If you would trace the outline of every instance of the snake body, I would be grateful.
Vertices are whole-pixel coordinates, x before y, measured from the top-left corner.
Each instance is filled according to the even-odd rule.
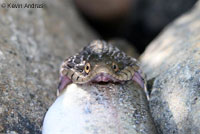
[[[84,84],[91,82],[122,82],[132,80],[135,76],[140,80],[136,80],[143,88],[145,83],[144,80],[144,76],[141,70],[140,70],[138,61],[135,58],[128,56],[117,48],[106,42],[101,40],[96,40],[91,42],[88,46],[84,47],[80,52],[75,55],[68,58],[62,63],[60,71],[61,78],[59,86],[59,92],[61,92],[69,83]],[[85,69],[85,68],[88,63],[88,69],[89,67],[88,73]],[[113,66],[114,63],[114,68]]]

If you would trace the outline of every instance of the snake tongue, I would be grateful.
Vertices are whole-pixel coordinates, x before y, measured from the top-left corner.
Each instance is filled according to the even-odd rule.
[[[72,81],[66,76],[61,76],[60,78],[60,82],[58,86],[58,89],[59,93],[63,90],[65,89],[68,84],[72,83]]]
[[[143,78],[139,72],[135,72],[133,78],[133,80],[139,84],[143,89],[144,87],[144,79]]]

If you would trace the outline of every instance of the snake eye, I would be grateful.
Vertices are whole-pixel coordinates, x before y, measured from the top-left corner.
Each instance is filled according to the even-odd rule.
[[[86,63],[85,67],[84,68],[85,72],[88,74],[90,71],[91,67],[89,63]]]
[[[114,70],[116,73],[119,69],[117,64],[113,62],[112,65],[113,70]]]

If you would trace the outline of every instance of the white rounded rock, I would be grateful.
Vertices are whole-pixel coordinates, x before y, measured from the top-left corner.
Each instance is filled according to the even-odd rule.
[[[94,85],[86,86],[78,86],[75,84],[70,84],[56,100],[53,104],[49,109],[45,116],[43,124],[43,134],[120,134],[149,134],[153,134],[155,130],[150,116],[148,112],[147,105],[145,107],[145,101],[143,100],[145,95],[141,92],[142,90],[137,88],[135,89],[131,86],[122,86],[111,84],[107,85],[103,85],[93,86]]]

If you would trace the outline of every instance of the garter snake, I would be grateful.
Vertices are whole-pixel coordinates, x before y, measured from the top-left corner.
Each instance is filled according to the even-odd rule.
[[[102,40],[96,40],[91,42],[88,46],[84,47],[80,52],[68,58],[62,63],[60,71],[60,83],[58,87],[58,93],[62,92],[62,91],[65,87],[71,83],[81,84],[96,83],[102,83],[102,82],[106,83],[110,82],[117,83],[121,83],[132,80],[136,81],[142,88],[146,88],[146,84],[144,75],[141,70],[138,62],[135,58],[128,56],[123,52],[113,45]]]

